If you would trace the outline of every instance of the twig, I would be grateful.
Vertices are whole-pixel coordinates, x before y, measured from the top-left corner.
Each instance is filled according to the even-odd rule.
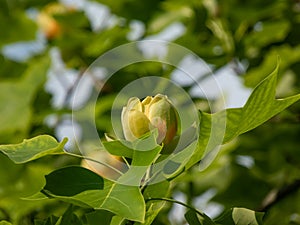
[[[294,193],[299,189],[300,189],[300,179],[296,180],[292,183],[286,186],[285,186],[278,190],[274,190],[270,191],[268,195],[266,196],[262,202],[261,206],[258,209],[258,211],[264,212],[268,211],[271,207],[278,203],[285,198],[290,195]]]
[[[67,88],[65,97],[63,102],[63,106],[65,107],[69,104],[71,104],[70,102],[72,95],[73,94],[75,89],[78,85],[83,75],[85,70],[83,69],[82,68],[79,72],[79,73],[74,83],[68,88]]]
[[[0,208],[0,211],[3,215],[5,217],[0,219],[8,220],[9,222],[10,218],[10,214],[9,216],[8,212],[6,212],[6,210],[2,208]]]
[[[123,172],[122,172],[114,167],[106,163],[98,161],[94,159],[84,156],[68,152],[66,152],[66,154],[72,156],[86,160],[94,162],[102,165],[107,167],[111,169],[117,173],[121,175],[123,175]]]
[[[149,198],[145,200],[146,202],[153,201],[164,201],[172,203],[175,203],[183,206],[191,210],[192,210],[198,214],[203,217],[207,217],[205,213],[201,212],[195,208],[189,205],[182,202],[178,201],[174,199],[164,198]]]

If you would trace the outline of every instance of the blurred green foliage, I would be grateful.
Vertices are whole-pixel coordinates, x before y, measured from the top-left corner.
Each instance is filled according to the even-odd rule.
[[[45,90],[44,85],[48,78],[47,73],[53,63],[50,56],[53,49],[58,49],[67,68],[78,72],[83,71],[102,54],[113,48],[130,41],[127,36],[131,30],[131,22],[140,21],[144,26],[144,31],[136,40],[140,40],[159,33],[174,22],[181,22],[187,30],[173,41],[191,50],[212,66],[215,71],[228,64],[234,69],[248,87],[254,87],[268,74],[274,70],[278,56],[280,57],[279,82],[281,96],[294,94],[300,91],[300,39],[300,2],[296,0],[240,1],[194,0],[190,1],[176,0],[156,1],[121,0],[117,1],[97,0],[97,2],[106,5],[114,16],[112,22],[95,29],[84,11],[52,0],[1,0],[0,5],[0,45],[2,49],[0,59],[0,144],[17,143],[27,138],[42,134],[57,135],[56,128],[65,117],[71,115],[67,94],[60,108],[52,105],[53,97]],[[241,136],[223,147],[213,163],[202,172],[196,165],[183,175],[177,178],[172,193],[181,192],[185,195],[188,203],[197,206],[195,199],[210,190],[215,190],[215,195],[207,203],[218,203],[226,208],[239,207],[265,211],[264,224],[300,224],[300,160],[299,156],[300,142],[300,104],[297,103],[258,128]],[[15,165],[0,153],[0,220],[6,220],[18,225],[34,224],[34,220],[50,218],[50,215],[61,216],[67,208],[66,204],[52,200],[32,202],[20,199],[38,191],[44,184],[43,176],[53,170],[69,164],[79,164],[77,159],[49,157],[23,165]],[[98,130],[100,135],[113,131],[107,120],[110,115],[109,109],[116,95],[123,85],[137,78],[150,75],[169,77],[174,68],[155,63],[148,62],[137,64],[124,68],[106,83],[103,92],[105,100],[104,104],[97,106]],[[43,36],[43,48],[23,60],[17,60],[5,54],[4,48],[14,43],[33,41],[39,35]],[[172,206],[168,204],[152,224],[171,224],[170,220],[167,216]],[[56,122],[50,126],[44,121],[54,114]],[[62,81],[61,86],[67,91],[71,89]],[[246,64],[241,70],[239,62]],[[88,217],[92,221],[96,215]],[[77,217],[83,214],[78,210]],[[171,218],[172,224],[176,222]]]

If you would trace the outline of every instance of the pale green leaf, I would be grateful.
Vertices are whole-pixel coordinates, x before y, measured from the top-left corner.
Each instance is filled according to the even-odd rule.
[[[244,224],[251,225],[262,225],[263,223],[262,219],[264,214],[265,213],[261,213],[253,211],[249,209],[243,208],[233,208],[227,211],[214,221],[218,224],[227,225],[246,225]]]
[[[0,151],[1,151],[9,157],[13,162],[18,163],[25,163],[42,157],[48,155],[60,154],[64,154],[64,145],[65,145],[67,141],[66,137],[62,142],[57,142],[57,140],[51,136],[47,135],[42,135],[29,139],[25,139],[22,143],[16,144],[0,145]]]
[[[227,110],[227,114],[226,133],[223,143],[228,142],[234,138],[239,135],[255,128],[261,124],[265,122],[291,105],[300,99],[300,94],[289,97],[282,99],[276,99],[276,82],[277,80],[278,66],[272,73],[257,86],[242,109],[231,109]]]
[[[85,191],[73,196],[62,196],[54,195],[51,193],[47,193],[48,197],[50,197],[84,207],[91,207],[98,210],[99,209],[107,210],[129,220],[143,222],[145,217],[145,203],[142,195],[138,186],[129,186],[116,183],[108,180],[104,180],[104,190],[91,190]],[[41,194],[38,195],[39,199],[41,199]],[[32,200],[35,198],[31,198]]]
[[[164,198],[168,196],[170,183],[166,180],[165,181],[147,186],[144,192],[144,195],[145,199],[154,198]],[[146,214],[144,223],[137,222],[133,225],[151,225],[154,220],[165,204],[165,201],[148,201],[146,205]]]
[[[118,182],[125,184],[140,186],[142,180],[148,170],[154,162],[162,148],[163,147],[159,146],[149,151],[144,151],[134,150],[133,156],[132,163],[128,171],[124,174],[118,179]]]
[[[228,109],[212,114],[201,112],[200,131],[198,147],[188,164],[187,168],[199,161],[205,155],[214,154],[213,150],[218,149],[219,146],[232,140],[239,135],[251,130],[262,124],[294,103],[300,99],[300,94],[282,99],[276,99],[276,86],[278,67],[256,87],[243,108]],[[214,157],[208,157],[210,160]]]
[[[115,215],[114,217],[113,215],[110,225],[125,225],[126,223],[126,219],[123,218],[123,217]]]
[[[133,149],[131,147],[131,143],[126,141],[126,144],[121,143],[124,141],[125,143],[125,140],[122,141],[118,140],[114,140],[112,141],[108,141],[102,142],[105,148],[110,154],[118,156],[122,156],[130,158],[132,158],[133,153]]]
[[[265,213],[259,213],[248,209],[242,208],[234,208],[232,212],[232,217],[236,225],[241,225],[245,224],[254,225],[261,225],[262,223],[262,218],[264,214]]]
[[[156,139],[158,135],[157,129],[156,129],[142,137],[132,142],[128,142],[124,140],[121,141],[119,140],[108,142],[104,142],[103,144],[108,151],[116,155],[128,157],[132,158],[132,161],[130,167],[118,180],[119,183],[131,185],[136,186],[140,186],[141,182],[145,175],[148,170],[158,157],[158,156],[162,149],[162,147],[156,143]],[[123,144],[126,143],[126,145]]]

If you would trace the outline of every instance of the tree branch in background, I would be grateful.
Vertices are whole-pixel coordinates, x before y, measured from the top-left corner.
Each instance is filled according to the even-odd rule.
[[[278,190],[276,189],[271,190],[267,196],[266,196],[262,202],[261,206],[258,209],[258,211],[264,212],[268,211],[271,207],[278,203],[282,200],[288,196],[293,194],[300,189],[300,179],[299,179],[297,180],[296,180],[292,183],[286,186],[285,186]]]

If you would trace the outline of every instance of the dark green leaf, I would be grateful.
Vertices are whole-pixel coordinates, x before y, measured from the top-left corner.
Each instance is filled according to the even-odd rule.
[[[195,210],[190,209],[185,213],[185,217],[187,221],[190,225],[215,225],[215,224],[206,214],[202,213],[200,214],[195,211]]]
[[[49,174],[45,176],[46,180],[46,184],[43,189],[46,193],[50,192],[52,194],[60,196],[72,196],[87,190],[99,190],[103,189],[104,183],[103,178],[91,171],[82,167],[76,166],[71,166],[56,170]]]
[[[56,225],[57,221],[58,223],[59,217],[57,217],[53,215],[51,215],[51,216],[47,218],[47,219],[43,221],[44,220],[35,220],[35,225]]]
[[[185,217],[187,221],[190,225],[215,225],[215,224],[206,214],[202,213],[200,214],[195,211],[195,210],[190,209],[185,213]]]
[[[102,210],[96,210],[96,211],[86,214],[87,219],[88,223],[88,225],[99,225],[99,221],[101,221],[101,225],[110,225],[111,223],[112,218],[114,215],[114,214],[108,211]]]
[[[55,224],[56,225],[71,225],[69,224],[76,225],[82,225],[82,223],[75,213],[74,214],[73,207],[71,204],[69,207],[62,216],[59,220],[60,221]]]
[[[189,210],[185,213],[185,217],[187,221],[189,224],[190,225],[203,225],[203,223],[199,221],[198,216],[197,218],[197,214],[196,212],[192,210]]]

